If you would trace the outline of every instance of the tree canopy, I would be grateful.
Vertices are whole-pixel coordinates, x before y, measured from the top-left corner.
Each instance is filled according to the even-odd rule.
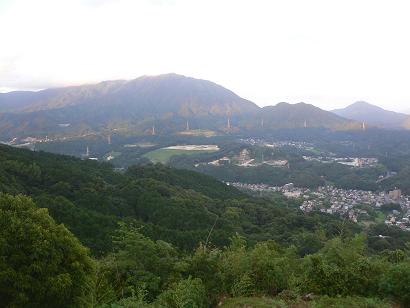
[[[3,306],[20,307],[24,306],[39,307],[76,306],[84,295],[87,282],[93,272],[93,262],[88,254],[88,250],[62,225],[57,225],[49,215],[47,209],[37,208],[30,198],[19,195],[14,197],[6,194],[0,194],[0,297]]]

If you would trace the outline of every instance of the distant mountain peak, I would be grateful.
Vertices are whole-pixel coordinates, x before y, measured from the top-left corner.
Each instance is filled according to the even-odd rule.
[[[171,72],[169,73],[160,74],[154,75],[143,75],[136,78],[133,80],[144,79],[169,79],[176,78],[180,79],[185,78],[193,78],[181,74],[173,73],[175,72]]]
[[[350,105],[351,106],[356,106],[354,105],[359,106],[376,106],[365,101],[357,101]]]
[[[350,119],[358,121],[366,121],[369,125],[376,126],[386,128],[406,128],[409,120],[409,116],[405,114],[399,113],[392,111],[386,110],[378,106],[369,103],[364,101],[358,101],[344,108],[340,109],[333,110],[332,112],[340,116]]]
[[[358,109],[375,110],[380,110],[388,111],[376,105],[369,103],[365,101],[357,101],[343,109]]]
[[[303,102],[295,103],[281,102],[274,106],[280,108],[284,108],[301,109],[314,109],[324,111],[318,107],[312,104],[307,103]]]
[[[357,129],[359,124],[354,121],[343,118],[332,113],[321,109],[313,105],[302,102],[294,104],[292,104],[285,102],[281,102],[274,106],[269,106],[263,107],[262,112],[266,128],[269,124],[273,128],[315,128],[322,127],[332,129]]]
[[[313,106],[315,105],[308,104],[304,102],[295,103],[281,102],[275,105],[279,107],[284,106]]]

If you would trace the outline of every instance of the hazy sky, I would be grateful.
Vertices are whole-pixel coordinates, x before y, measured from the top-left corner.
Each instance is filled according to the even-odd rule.
[[[214,81],[261,105],[269,105],[284,101],[294,103],[302,101],[327,109],[343,106],[358,100],[363,100],[394,110],[410,109],[410,1],[382,0],[182,0],[0,0],[0,92],[16,89],[39,89],[48,87],[95,82],[111,79],[130,79],[146,74],[157,74],[173,72]]]

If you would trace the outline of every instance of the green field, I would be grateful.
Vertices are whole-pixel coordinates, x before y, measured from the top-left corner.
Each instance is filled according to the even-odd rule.
[[[142,156],[145,157],[152,161],[154,163],[161,163],[166,164],[172,156],[181,155],[195,155],[205,153],[209,153],[214,152],[216,151],[195,150],[187,150],[167,149],[158,149],[147,153]]]

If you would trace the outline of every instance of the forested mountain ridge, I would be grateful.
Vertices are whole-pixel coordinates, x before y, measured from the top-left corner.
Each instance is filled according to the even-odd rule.
[[[294,105],[286,103],[280,103],[274,106],[269,106],[262,108],[261,114],[264,120],[264,126],[276,128],[303,128],[321,127],[339,130],[357,129],[359,125],[353,121],[350,121],[345,118],[330,113],[310,104],[302,103],[294,104]]]
[[[213,130],[222,133],[232,133],[257,129],[289,128],[298,127],[323,127],[333,129],[359,129],[360,124],[307,104],[279,104],[275,106],[261,108],[252,102],[242,98],[228,89],[207,80],[196,79],[176,74],[166,74],[157,76],[143,76],[133,80],[104,81],[98,84],[48,89],[37,92],[13,92],[0,94],[0,136],[7,138],[22,136],[30,136],[79,135],[91,132],[102,132],[113,131],[123,133],[152,134],[154,126],[156,134],[172,134],[188,130]]]
[[[155,238],[165,239],[184,249],[191,249],[207,238],[208,232],[216,221],[215,230],[210,240],[218,245],[226,244],[230,236],[236,233],[247,234],[252,238],[268,238],[273,237],[280,241],[286,242],[305,229],[313,230],[315,223],[321,223],[330,235],[335,232],[338,219],[320,215],[305,216],[296,209],[288,209],[289,203],[279,197],[275,203],[252,199],[237,190],[210,177],[190,171],[173,169],[159,165],[140,167],[132,167],[124,174],[113,171],[111,165],[59,155],[16,149],[0,145],[0,191],[11,194],[20,193],[31,196],[40,207],[46,207],[57,221],[65,224],[85,244],[98,255],[106,253],[110,248],[109,238],[120,220],[134,220],[144,227],[144,233]],[[278,223],[272,225],[272,219]]]
[[[101,107],[107,105],[112,105],[118,107],[126,105],[131,110],[136,107],[140,108],[142,112],[151,112],[156,111],[160,114],[170,112],[174,112],[184,116],[207,114],[221,115],[245,113],[259,109],[254,103],[241,98],[231,91],[210,81],[193,78],[171,73],[157,76],[143,76],[130,80],[121,80],[105,81],[95,84],[48,89],[37,92],[23,92],[22,100],[27,100],[28,93],[31,93],[31,103],[22,108],[17,104],[17,109],[9,107],[8,111],[19,111],[26,112],[57,109],[70,106],[80,105],[97,104]],[[8,95],[16,97],[19,92],[2,94],[2,100],[6,103]],[[150,109],[152,103],[156,110]]]
[[[110,246],[109,238],[119,220],[129,218],[147,222],[147,232],[163,233],[164,237],[173,236],[170,229],[175,229],[174,236],[180,239],[180,244],[189,247],[196,244],[200,238],[204,238],[208,232],[206,226],[212,225],[215,215],[207,210],[206,206],[215,207],[217,201],[191,190],[185,190],[177,186],[171,186],[165,182],[144,176],[137,168],[124,175],[114,172],[110,165],[99,164],[91,161],[83,161],[69,157],[14,149],[1,146],[1,170],[0,183],[1,191],[13,194],[22,193],[32,196],[39,206],[48,208],[50,212],[56,220],[65,224],[89,247],[93,249],[98,254],[108,251]],[[225,194],[232,195],[235,189],[223,185],[213,189],[215,196],[223,198]],[[208,177],[200,176],[209,181]],[[177,221],[182,216],[183,220]]]
[[[105,81],[97,84],[51,89],[31,93],[31,97],[27,99],[28,93],[19,96],[15,93],[1,94],[0,99],[0,110],[11,112],[2,115],[2,122],[6,123],[15,135],[27,132],[23,128],[31,128],[34,134],[67,132],[88,130],[115,129],[121,131],[135,130],[140,133],[151,132],[152,126],[156,125],[157,133],[174,132],[186,126],[186,121],[191,121],[192,128],[216,129],[224,126],[228,117],[239,118],[244,115],[255,112],[259,109],[255,104],[240,97],[231,91],[209,81],[196,79],[174,74],[167,74],[156,76],[144,76],[131,80]],[[63,129],[59,128],[58,124],[71,124]],[[15,108],[11,107],[9,100],[13,100]],[[4,123],[0,129],[6,128]]]

